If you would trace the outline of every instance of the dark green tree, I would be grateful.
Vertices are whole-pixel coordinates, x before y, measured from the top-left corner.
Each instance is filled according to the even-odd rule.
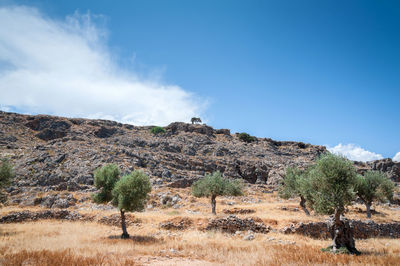
[[[391,200],[393,196],[394,186],[393,182],[386,177],[382,172],[376,171],[367,171],[363,176],[359,175],[357,177],[356,187],[355,188],[357,195],[363,202],[366,206],[367,217],[370,218],[371,216],[371,206],[374,201],[386,202],[384,201]]]
[[[352,162],[341,156],[328,153],[321,156],[317,161],[314,167],[308,172],[309,179],[309,189],[314,192],[309,195],[312,208],[318,213],[323,214],[334,215],[331,226],[331,230],[333,242],[331,247],[334,252],[345,248],[351,253],[359,254],[355,246],[352,229],[347,221],[342,221],[341,216],[344,212],[346,207],[350,205],[355,198],[355,194],[354,190],[357,176],[356,170]]]
[[[219,171],[217,171],[212,174],[208,174],[194,183],[192,186],[192,194],[196,197],[210,197],[211,201],[212,213],[216,216],[216,196],[237,196],[242,195],[242,186],[239,180],[232,180],[224,179]]]
[[[153,127],[150,131],[152,134],[156,135],[165,133],[166,131],[163,127],[157,126]]]
[[[0,202],[4,202],[8,199],[7,198],[6,194],[3,193],[3,189],[4,189],[9,186],[10,186],[12,180],[15,176],[15,174],[13,168],[8,159],[2,159],[0,162]]]
[[[239,134],[239,139],[244,142],[249,143],[250,143],[256,140],[256,138],[252,136],[251,136],[247,133],[243,133],[245,132]]]
[[[98,169],[94,173],[94,181],[95,185],[100,191],[92,195],[94,202],[104,204],[111,201],[113,205],[119,209],[121,216],[121,227],[123,232],[120,238],[130,238],[126,228],[125,212],[142,211],[144,208],[148,193],[151,191],[151,185],[148,176],[142,172],[136,170],[131,173],[120,178],[120,172],[118,166],[113,164],[109,164]]]
[[[201,123],[203,121],[198,117],[192,117],[191,120],[192,125],[193,124],[197,123]]]
[[[306,170],[302,170],[296,167],[288,167],[286,170],[286,175],[285,175],[279,188],[278,195],[282,198],[286,199],[300,197],[300,205],[303,210],[308,217],[310,214],[306,206],[306,198],[310,198],[310,192],[311,194],[310,188],[307,177],[308,171]]]

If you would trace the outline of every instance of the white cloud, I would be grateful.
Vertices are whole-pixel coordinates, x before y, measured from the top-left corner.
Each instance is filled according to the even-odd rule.
[[[106,31],[93,22],[94,16],[75,14],[62,21],[53,20],[40,13],[37,9],[19,6],[2,6],[0,10],[0,65],[0,105],[3,110],[14,109],[32,113],[43,113],[74,117],[105,118],[138,125],[151,124],[165,125],[174,121],[189,121],[191,117],[200,115],[205,106],[205,102],[197,100],[195,96],[176,85],[163,84],[156,80],[145,80],[140,78],[134,73],[120,67],[106,45]]]
[[[341,143],[334,147],[327,147],[328,150],[333,153],[342,155],[346,157],[351,160],[358,161],[363,161],[363,162],[375,160],[383,159],[383,155],[375,153],[364,149],[357,145],[353,144],[349,144],[343,145]]]
[[[396,153],[397,154],[393,157],[393,161],[400,162],[400,152]]]

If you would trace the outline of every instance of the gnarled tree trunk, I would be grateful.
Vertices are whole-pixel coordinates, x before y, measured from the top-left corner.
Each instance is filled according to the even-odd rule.
[[[355,254],[360,254],[360,252],[356,249],[353,234],[353,230],[350,225],[350,224],[347,220],[341,219],[341,213],[344,211],[336,210],[334,215],[333,220],[331,220],[329,225],[332,238],[332,251],[336,252],[338,250],[343,247],[347,249],[350,253]]]
[[[301,207],[307,216],[310,216],[310,214],[307,208],[306,207],[306,202],[305,198],[301,196],[300,199],[301,199],[300,204]]]
[[[371,204],[372,203],[369,202],[365,203],[366,207],[367,217],[370,218],[371,218]]]
[[[212,194],[211,199],[212,212],[215,216],[216,214],[216,197],[217,196],[213,195]]]
[[[121,225],[123,233],[122,232],[121,238],[124,239],[128,239],[130,237],[127,231],[126,227],[125,212],[122,210],[120,210],[121,216]]]

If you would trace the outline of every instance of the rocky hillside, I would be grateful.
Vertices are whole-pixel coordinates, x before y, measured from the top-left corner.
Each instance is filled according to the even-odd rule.
[[[151,127],[140,127],[103,120],[75,119],[42,115],[34,116],[0,112],[0,157],[10,157],[18,175],[9,191],[13,195],[34,189],[35,191],[62,190],[93,190],[93,170],[106,163],[117,163],[125,173],[136,169],[142,169],[150,176],[153,184],[175,187],[184,187],[189,185],[195,180],[207,173],[217,170],[221,171],[226,177],[243,179],[252,184],[263,184],[273,187],[279,182],[287,166],[292,165],[306,166],[320,154],[326,151],[326,147],[307,144],[301,142],[277,141],[266,138],[257,138],[253,143],[245,143],[227,129],[214,129],[206,125],[195,125],[176,122],[166,127],[166,134],[154,135],[150,133]],[[356,163],[361,171],[372,168],[387,171],[392,179],[399,181],[400,173],[400,163],[394,163],[389,159],[368,163]]]

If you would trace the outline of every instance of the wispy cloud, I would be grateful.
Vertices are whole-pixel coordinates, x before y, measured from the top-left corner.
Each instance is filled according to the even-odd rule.
[[[173,121],[189,121],[191,117],[202,114],[206,102],[197,100],[195,96],[176,85],[164,84],[157,79],[151,80],[144,80],[135,73],[119,66],[107,45],[106,40],[107,33],[104,28],[93,22],[93,17],[89,14],[81,15],[76,13],[61,21],[48,18],[35,8],[19,6],[2,6],[0,10],[0,65],[0,106],[4,111],[11,108],[30,113],[44,113],[75,117],[106,118],[139,125],[148,124],[154,124],[165,125]]]
[[[400,152],[396,153],[397,154],[393,157],[393,161],[400,162]]]
[[[348,144],[344,145],[341,143],[334,147],[327,147],[329,151],[333,153],[342,155],[346,157],[351,160],[358,161],[363,161],[363,162],[375,160],[383,159],[383,155],[375,153],[364,149],[357,145],[353,144]]]

